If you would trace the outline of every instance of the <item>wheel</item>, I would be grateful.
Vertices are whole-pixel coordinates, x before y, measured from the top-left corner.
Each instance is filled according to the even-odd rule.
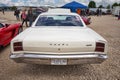
[[[4,47],[0,45],[0,52],[3,48]]]
[[[21,26],[18,31],[18,35],[19,34],[23,31],[23,28]]]

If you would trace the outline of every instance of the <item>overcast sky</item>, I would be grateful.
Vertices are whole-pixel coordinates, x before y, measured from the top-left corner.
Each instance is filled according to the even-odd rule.
[[[73,1],[75,1],[86,4],[87,6],[89,2],[90,1],[92,0],[0,0],[0,3],[3,3],[9,5],[19,5],[17,6],[25,5],[29,5],[33,6],[36,5],[34,6],[43,5],[54,5],[52,6],[60,5],[64,5],[66,3]],[[116,2],[120,3],[120,0],[94,0],[98,5],[103,4],[101,5],[111,4],[115,2]]]

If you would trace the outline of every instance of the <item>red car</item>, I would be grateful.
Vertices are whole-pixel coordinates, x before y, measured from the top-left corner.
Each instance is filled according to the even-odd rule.
[[[91,22],[91,18],[89,18],[85,16],[81,16],[86,25],[89,25]]]
[[[0,48],[4,47],[10,43],[11,39],[15,37],[15,36],[21,32],[22,32],[23,28],[22,30],[22,27],[20,23],[14,24],[6,24],[0,23]]]

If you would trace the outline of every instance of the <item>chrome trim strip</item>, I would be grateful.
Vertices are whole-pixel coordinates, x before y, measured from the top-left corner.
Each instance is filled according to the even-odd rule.
[[[68,59],[73,59],[86,58],[96,58],[107,59],[108,58],[106,54],[93,54],[95,53],[89,54],[82,54],[68,55],[69,54],[65,55],[59,55],[61,54],[55,55],[54,54],[50,55],[51,54],[48,55],[44,54],[46,55],[42,54],[31,54],[27,53],[25,54],[11,54],[10,57],[11,59],[20,58],[33,58],[38,59],[36,58],[45,59],[43,58],[48,59],[53,59],[51,58],[55,59],[53,58],[58,59],[63,59],[61,58]]]

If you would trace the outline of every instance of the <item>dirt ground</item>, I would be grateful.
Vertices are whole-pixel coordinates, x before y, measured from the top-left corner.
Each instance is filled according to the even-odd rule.
[[[2,50],[0,52],[0,80],[120,80],[120,21],[117,20],[117,18],[110,15],[108,15],[106,16],[99,17],[95,16],[91,16],[92,20],[92,24],[89,25],[90,29],[91,28],[104,37],[108,42],[108,59],[104,62],[101,64],[86,64],[82,65],[64,66],[50,66],[38,65],[22,64],[18,64],[13,61],[10,58],[9,60],[10,51],[10,47],[9,45]],[[10,13],[8,12],[4,15],[3,16],[1,12],[0,15],[0,19],[4,19],[2,18],[9,20],[5,22],[16,22],[15,17]],[[9,15],[6,14],[8,13]],[[6,15],[8,16],[5,16]]]

